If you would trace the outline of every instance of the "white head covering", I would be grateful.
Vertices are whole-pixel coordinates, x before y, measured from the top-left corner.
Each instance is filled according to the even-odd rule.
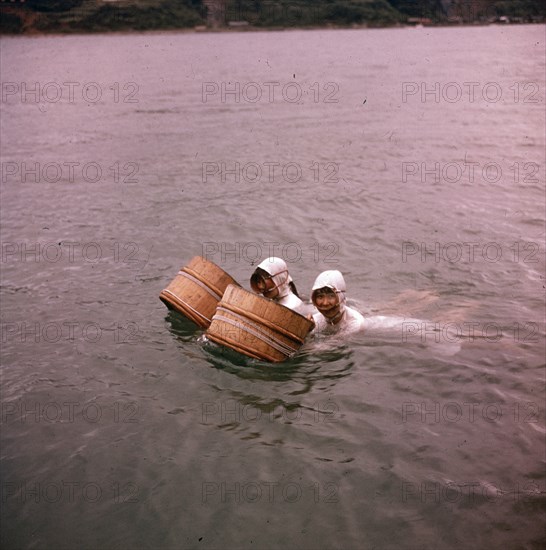
[[[341,311],[344,311],[346,298],[345,296],[346,286],[343,276],[339,270],[329,270],[321,273],[316,279],[312,288],[312,295],[317,290],[326,287],[332,289],[337,294],[339,301]]]
[[[292,292],[288,284],[293,281],[290,275],[289,276],[287,265],[283,259],[275,257],[269,257],[262,261],[257,267],[265,271],[271,276],[273,281],[279,292],[278,297],[279,299],[286,296]]]

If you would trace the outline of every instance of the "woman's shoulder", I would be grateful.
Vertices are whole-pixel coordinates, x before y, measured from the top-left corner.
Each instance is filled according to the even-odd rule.
[[[365,326],[365,320],[362,314],[355,309],[348,306],[346,306],[345,316],[346,322],[352,330],[359,330]]]
[[[278,303],[282,305],[291,309],[295,309],[300,307],[303,303],[301,299],[294,294],[293,293],[289,293],[289,294],[283,297]]]

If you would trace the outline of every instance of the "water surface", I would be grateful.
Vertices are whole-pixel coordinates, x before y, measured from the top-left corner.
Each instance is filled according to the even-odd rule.
[[[2,309],[2,542],[4,548],[540,548],[544,542],[544,73],[544,26],[488,27],[189,34],[173,33],[2,38]],[[315,277],[325,269],[341,269],[347,281],[349,303],[366,314],[372,328],[348,339],[310,342],[291,360],[277,366],[250,360],[202,343],[200,331],[162,305],[157,295],[195,254],[205,254],[246,286],[254,265],[271,251],[285,256],[300,293],[308,296]]]

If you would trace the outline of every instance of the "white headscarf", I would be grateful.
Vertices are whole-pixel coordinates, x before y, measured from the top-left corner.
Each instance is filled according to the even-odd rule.
[[[334,291],[338,296],[341,313],[345,310],[345,304],[346,298],[345,294],[346,290],[346,285],[343,276],[339,270],[329,270],[321,273],[316,279],[312,288],[312,294],[317,290],[326,287]]]
[[[277,300],[278,299],[282,298],[292,293],[289,283],[293,281],[288,272],[287,265],[283,259],[275,257],[269,257],[262,261],[257,267],[265,271],[271,276],[273,281],[279,292]]]

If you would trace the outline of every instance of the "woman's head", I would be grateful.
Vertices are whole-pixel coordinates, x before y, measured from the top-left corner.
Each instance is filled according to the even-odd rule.
[[[278,300],[282,298],[290,293],[290,284],[292,280],[289,274],[285,261],[280,258],[270,257],[261,262],[252,275],[250,280],[251,288],[257,293],[261,294],[267,298]]]
[[[346,287],[344,279],[340,271],[334,270],[330,270],[322,273],[318,276],[312,288],[312,299],[313,303],[319,312],[331,323],[337,323],[341,318],[345,308],[345,295]]]
[[[279,292],[277,287],[274,282],[272,276],[266,271],[260,268],[257,268],[252,275],[250,280],[252,289],[257,293],[263,295],[268,298],[273,299],[277,297]]]

